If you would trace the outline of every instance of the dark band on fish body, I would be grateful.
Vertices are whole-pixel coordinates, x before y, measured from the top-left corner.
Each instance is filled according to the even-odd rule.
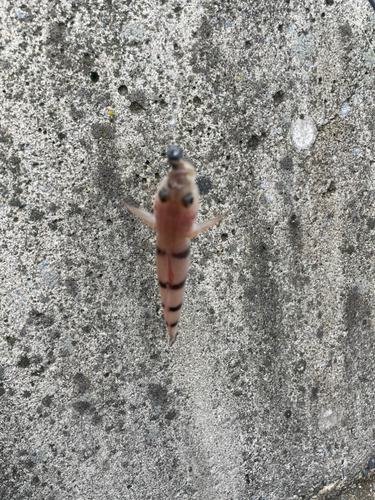
[[[168,308],[168,311],[172,312],[176,312],[177,311],[182,307],[182,302],[181,304],[177,305],[179,306],[173,307]],[[162,302],[162,307],[164,310],[165,306]]]
[[[182,306],[182,304],[181,302],[178,306],[174,307],[169,307],[169,311],[172,312],[178,311]]]
[[[173,257],[181,259],[188,257],[190,253],[190,247],[188,247],[185,251],[178,253],[173,253],[171,254],[172,256]],[[157,255],[166,255],[166,252],[157,247]]]
[[[170,327],[168,328],[172,328],[177,325],[178,321],[177,319],[176,323],[172,323],[171,326],[166,319],[165,322],[168,324],[166,325]]]
[[[173,257],[181,259],[188,257],[190,253],[190,247],[188,247],[185,251],[175,254],[177,253],[173,253],[172,255]]]
[[[171,290],[177,290],[182,288],[185,284],[186,278],[181,282],[177,284],[173,285],[172,285],[168,283],[164,283],[159,280],[159,286],[163,288],[167,288]]]

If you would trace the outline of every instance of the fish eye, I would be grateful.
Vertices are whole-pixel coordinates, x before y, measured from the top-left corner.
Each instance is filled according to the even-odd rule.
[[[165,187],[163,187],[159,192],[159,197],[162,202],[163,202],[167,201],[168,197],[168,189]]]
[[[182,202],[183,206],[187,208],[192,205],[192,204],[194,200],[192,193],[188,193],[183,197]]]

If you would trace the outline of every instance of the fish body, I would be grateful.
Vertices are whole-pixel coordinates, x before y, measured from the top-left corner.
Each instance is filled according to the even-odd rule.
[[[158,232],[156,258],[160,294],[162,300],[164,316],[167,323],[170,345],[174,344],[177,334],[177,325],[181,312],[183,298],[190,257],[190,239],[220,221],[226,214],[199,224],[196,223],[199,205],[199,192],[195,180],[195,171],[192,165],[187,161],[182,159],[182,152],[181,148],[171,146],[168,151],[168,159],[172,169],[159,185],[155,198],[154,209],[154,215],[126,204],[127,209]]]

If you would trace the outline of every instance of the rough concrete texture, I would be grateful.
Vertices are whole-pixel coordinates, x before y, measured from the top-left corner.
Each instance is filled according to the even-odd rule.
[[[374,94],[375,57],[368,42],[374,39],[375,14],[366,0],[201,1],[117,0],[1,0],[1,183],[0,494],[1,499],[202,499],[255,500],[308,499],[333,482],[344,488],[359,472],[371,470],[375,453],[374,386],[375,99]],[[157,184],[167,170],[165,153],[170,143],[181,145],[196,167],[202,196],[199,220],[232,210],[223,223],[193,240],[191,264],[177,342],[170,350],[158,292],[154,260],[155,234],[122,208],[121,201],[128,198],[149,211]]]
[[[353,480],[348,482],[344,485],[340,478],[320,489],[318,493],[311,498],[311,500],[373,500],[375,497],[375,471],[366,469],[365,471],[358,474]]]

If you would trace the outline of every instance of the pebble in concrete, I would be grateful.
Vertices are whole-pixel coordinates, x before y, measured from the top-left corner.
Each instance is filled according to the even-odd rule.
[[[314,144],[317,134],[317,129],[314,120],[308,116],[301,115],[292,125],[291,132],[292,143],[297,150],[306,150],[310,148]]]

